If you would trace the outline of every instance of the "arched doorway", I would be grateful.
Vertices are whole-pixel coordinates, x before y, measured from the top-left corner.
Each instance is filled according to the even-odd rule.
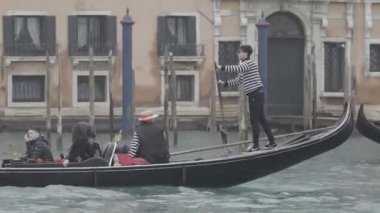
[[[268,49],[268,113],[271,115],[303,115],[303,98],[304,94],[303,90],[304,62],[305,36],[304,30],[300,19],[290,12],[275,12],[266,19],[270,24],[269,28]]]

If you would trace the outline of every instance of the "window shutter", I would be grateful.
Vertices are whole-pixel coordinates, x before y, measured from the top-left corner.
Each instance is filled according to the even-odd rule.
[[[196,43],[197,45],[196,36],[196,20],[195,16],[190,16],[192,17],[188,17],[187,30],[187,35],[188,53],[190,55],[196,55],[196,49],[197,51]]]
[[[4,51],[4,53],[6,56],[10,56],[14,55],[14,28],[13,17],[9,16],[3,16],[3,39],[4,47],[3,45]]]
[[[44,28],[42,35],[43,40],[45,43],[46,50],[48,50],[51,56],[56,54],[56,20],[55,16],[47,16],[42,20],[44,20],[43,24]]]
[[[167,28],[166,23],[166,17],[164,16],[160,16],[158,17],[157,28],[157,52],[160,56],[164,56],[165,52],[165,46],[167,42],[166,35]]]
[[[116,34],[117,36],[116,16],[107,16],[106,19],[106,27],[105,25],[106,31],[106,44],[107,42],[106,48],[107,56],[110,50],[112,49],[113,53],[113,55],[115,55],[116,49],[116,38],[117,40]]]
[[[78,23],[77,19],[78,20],[77,16],[69,16],[68,19],[68,28],[69,36],[68,34],[69,41],[68,39],[69,45],[68,44],[69,49],[69,53],[71,56],[75,56],[77,52],[78,46]]]

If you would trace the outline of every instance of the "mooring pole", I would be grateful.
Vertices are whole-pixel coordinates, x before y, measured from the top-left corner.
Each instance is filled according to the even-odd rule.
[[[132,27],[135,23],[132,18],[129,14],[129,9],[127,8],[125,17],[121,20],[122,30],[122,59],[123,81],[122,116],[122,124],[121,126],[123,131],[129,133],[133,132],[134,126],[134,102],[133,97],[134,89],[134,85],[132,65]]]
[[[263,12],[261,18],[256,24],[256,26],[258,30],[258,62],[259,70],[264,87],[265,101],[264,111],[267,112],[268,102],[268,50],[268,32],[269,24],[265,19]]]
[[[168,120],[169,96],[169,71],[168,67],[169,63],[169,58],[168,45],[166,45],[165,48],[164,67],[164,90],[165,88],[164,95],[164,110],[163,123],[165,134],[168,140],[169,140]]]
[[[113,98],[113,94],[112,90],[113,86],[113,62],[112,57],[113,53],[112,50],[110,50],[108,59],[109,67],[109,104],[109,108],[110,134],[110,141],[112,141],[114,137],[114,115]]]
[[[171,97],[171,125],[173,133],[173,143],[175,147],[178,145],[178,140],[177,121],[176,115],[177,113],[176,109],[177,93],[177,86],[176,75],[176,71],[174,67],[174,57],[172,52],[169,53],[170,59],[170,66],[171,86],[171,93],[170,91]]]
[[[45,89],[46,107],[46,132],[47,140],[50,141],[51,141],[51,108],[50,89],[50,85],[51,81],[50,72],[50,65],[49,52],[47,49],[46,54],[46,74]]]
[[[57,67],[58,83],[57,87],[58,105],[57,103],[58,110],[58,114],[57,131],[58,135],[57,142],[57,150],[60,152],[62,152],[62,134],[63,130],[62,125],[62,85],[61,81],[62,81],[61,71],[60,56],[59,58],[60,50],[58,45],[57,43],[56,53]]]
[[[90,110],[89,117],[89,121],[92,126],[94,126],[95,122],[94,108],[95,96],[95,78],[94,74],[93,57],[93,48],[91,45],[89,48],[89,97],[89,112]]]

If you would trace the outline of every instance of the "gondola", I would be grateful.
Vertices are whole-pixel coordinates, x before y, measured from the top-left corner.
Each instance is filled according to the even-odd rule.
[[[356,123],[356,127],[361,134],[369,139],[370,139],[375,142],[380,143],[380,126],[378,126],[371,122],[367,119],[364,113],[364,108],[363,104],[361,104],[359,110],[357,119]]]
[[[353,128],[353,119],[350,104],[346,104],[342,116],[335,125],[323,129],[295,134],[283,141],[276,140],[279,145],[275,148],[253,152],[245,152],[235,153],[214,158],[204,159],[174,160],[166,164],[139,165],[119,167],[115,166],[109,166],[114,149],[109,146],[105,152],[105,159],[93,159],[87,165],[73,164],[68,167],[63,167],[58,164],[54,166],[45,164],[39,167],[35,164],[3,162],[4,167],[0,168],[0,186],[26,186],[41,187],[49,185],[66,185],[96,187],[121,187],[136,186],[161,185],[195,187],[229,187],[251,181],[282,170],[322,153],[332,149],[345,142],[349,137]]]

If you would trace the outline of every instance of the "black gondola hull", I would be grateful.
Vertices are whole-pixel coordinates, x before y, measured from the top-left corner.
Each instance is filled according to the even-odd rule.
[[[244,153],[240,155],[222,158],[207,160],[178,162],[162,164],[122,167],[114,167],[40,168],[0,168],[0,186],[32,186],[61,185],[110,187],[113,186],[135,186],[158,185],[183,186],[194,187],[226,187],[244,183],[277,172],[334,148],[338,146],[348,139],[353,129],[353,121],[350,107],[348,104],[340,121],[332,129],[312,137],[308,141],[297,144],[256,153]]]

